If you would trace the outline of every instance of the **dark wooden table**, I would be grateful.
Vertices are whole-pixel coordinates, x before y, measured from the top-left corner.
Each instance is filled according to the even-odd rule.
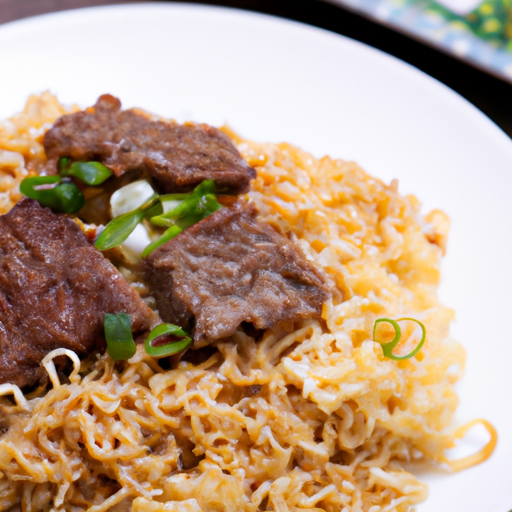
[[[451,57],[344,9],[321,0],[203,0],[199,3],[240,8],[278,16],[314,25],[355,39],[393,55],[415,66],[455,90],[479,108],[512,138],[512,85],[485,73]],[[127,3],[126,0],[0,0],[0,23],[49,12],[88,6]]]

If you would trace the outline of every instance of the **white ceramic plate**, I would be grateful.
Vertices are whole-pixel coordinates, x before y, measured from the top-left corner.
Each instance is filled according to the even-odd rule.
[[[480,112],[452,91],[410,66],[366,46],[334,34],[284,20],[225,9],[175,4],[145,4],[86,9],[38,17],[0,27],[0,119],[21,109],[28,94],[49,89],[65,102],[91,105],[101,93],[110,92],[120,97],[125,107],[139,106],[171,118],[229,125],[244,136],[261,141],[289,141],[320,156],[325,154],[358,161],[367,171],[388,181],[398,177],[402,193],[413,192],[422,199],[426,208],[441,207],[450,214],[454,225],[445,263],[441,298],[458,312],[453,334],[465,343],[469,353],[466,377],[460,387],[461,407],[457,418],[462,422],[484,416],[496,426],[500,437],[496,452],[487,463],[455,475],[425,475],[431,490],[429,500],[418,508],[422,512],[508,512],[512,507],[512,335],[509,322],[512,318],[512,142]]]

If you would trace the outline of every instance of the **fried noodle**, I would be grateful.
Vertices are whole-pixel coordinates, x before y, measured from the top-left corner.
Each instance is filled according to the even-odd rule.
[[[216,343],[216,350],[207,360],[196,364],[182,360],[166,371],[139,346],[136,355],[126,363],[116,364],[106,355],[97,355],[79,371],[80,360],[70,351],[53,351],[43,361],[53,387],[48,392],[25,397],[16,386],[0,385],[0,511],[46,512],[52,511],[215,512],[321,512],[405,512],[427,497],[427,486],[403,468],[408,461],[447,463],[444,453],[458,434],[451,424],[458,400],[453,387],[464,371],[465,351],[448,333],[454,311],[438,303],[439,263],[445,247],[449,221],[441,210],[422,216],[417,198],[398,194],[396,181],[389,186],[363,172],[356,164],[326,157],[319,160],[288,144],[260,144],[240,139],[227,130],[243,156],[259,173],[248,196],[260,208],[260,217],[297,241],[304,253],[322,269],[335,294],[324,306],[321,321],[298,321],[266,332],[258,342],[240,330],[230,340]],[[41,143],[45,128],[67,111],[48,93],[30,98],[23,113],[0,125],[0,212],[5,213],[20,197],[17,185],[26,175],[37,173],[45,161]],[[371,338],[374,321],[380,317],[414,317],[425,325],[428,337],[421,351],[411,359],[396,362],[384,357],[381,346]],[[58,356],[71,358],[75,369],[69,379],[62,383],[52,359]],[[417,333],[404,327],[404,346],[414,345]],[[466,463],[477,463],[487,454]]]

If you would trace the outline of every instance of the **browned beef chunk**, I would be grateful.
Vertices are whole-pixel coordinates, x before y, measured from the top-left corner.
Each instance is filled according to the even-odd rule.
[[[120,100],[109,95],[102,95],[94,106],[83,111],[61,117],[45,135],[44,146],[49,161],[48,167],[54,169],[59,158],[68,157],[74,160],[99,160],[118,176],[129,170],[140,170],[148,172],[163,193],[189,191],[206,179],[213,179],[220,191],[239,194],[248,190],[250,180],[256,177],[256,172],[242,158],[227,136],[217,129],[207,125],[180,124],[153,120],[141,113],[134,110],[121,111]]]
[[[154,314],[133,290],[110,262],[89,243],[77,224],[66,216],[55,214],[31,199],[24,199],[8,213],[0,217],[0,383],[11,383],[23,386],[35,384],[46,373],[39,364],[45,355],[56,348],[68,348],[82,356],[105,344],[103,336],[103,320],[105,313],[126,312],[132,316],[132,329],[136,334],[149,329]]]
[[[188,229],[153,252],[146,260],[147,277],[161,316],[165,321],[184,326],[195,324],[193,334],[196,346],[231,335],[242,322],[252,323],[257,329],[268,329],[283,321],[320,316],[323,302],[330,296],[319,272],[309,264],[296,245],[268,225],[257,221],[257,209],[244,201],[239,201],[231,208],[223,208]]]

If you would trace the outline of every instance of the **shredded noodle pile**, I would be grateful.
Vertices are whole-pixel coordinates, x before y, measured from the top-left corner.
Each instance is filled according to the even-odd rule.
[[[164,369],[141,348],[129,362],[115,364],[107,355],[96,355],[82,365],[74,353],[61,350],[49,354],[44,362],[52,383],[48,392],[25,397],[15,386],[0,385],[0,511],[47,512],[51,511],[218,512],[405,512],[427,497],[427,487],[402,467],[409,461],[447,462],[443,453],[453,440],[452,417],[458,402],[452,386],[463,372],[465,353],[460,344],[448,337],[453,311],[438,303],[439,265],[450,223],[440,210],[423,217],[417,198],[399,195],[395,181],[389,186],[363,172],[356,164],[328,158],[318,159],[288,144],[258,144],[240,139],[226,130],[258,175],[248,196],[259,206],[261,218],[296,240],[308,258],[320,266],[334,292],[332,301],[324,305],[321,321],[297,321],[266,332],[258,342],[240,330],[198,361],[175,360],[170,369]],[[45,128],[66,110],[48,93],[30,99],[24,112],[0,126],[0,165],[1,209],[6,212],[19,198],[18,184],[22,177],[38,170],[45,159],[40,145]],[[412,359],[397,361],[386,358],[371,332],[376,318],[412,317],[424,323],[428,334],[422,350]],[[65,353],[76,367],[68,380],[59,378],[52,359]],[[403,327],[404,340],[396,349],[405,353],[418,343],[418,335],[412,323]]]

